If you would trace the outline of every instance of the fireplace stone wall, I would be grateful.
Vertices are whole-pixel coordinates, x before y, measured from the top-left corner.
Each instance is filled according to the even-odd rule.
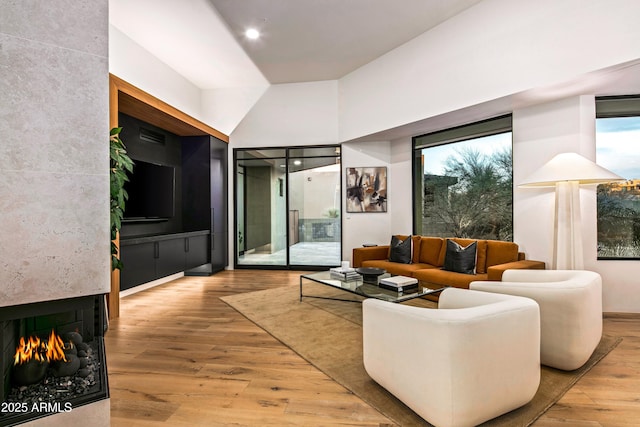
[[[108,36],[108,0],[58,0],[53,2],[0,0],[0,94],[0,223],[0,311],[18,305],[109,293],[110,287],[109,176],[108,133],[109,129]],[[109,406],[106,398],[97,405],[64,414],[64,420],[80,416],[86,411],[99,413],[98,419],[109,424]],[[51,420],[34,420],[30,425],[50,425]]]
[[[0,0],[0,65],[3,70],[0,85],[3,101],[0,105],[0,227],[0,306],[6,306],[108,292],[110,276],[109,261],[108,48],[108,0],[65,0],[52,2]]]

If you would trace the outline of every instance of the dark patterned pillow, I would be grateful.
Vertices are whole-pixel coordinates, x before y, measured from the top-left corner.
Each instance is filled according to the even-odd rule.
[[[410,264],[412,260],[412,239],[410,235],[403,241],[396,237],[397,236],[392,236],[390,246],[389,261],[401,263],[406,264]]]
[[[447,240],[447,244],[444,264],[443,269],[449,271],[467,274],[475,274],[477,247],[477,242],[473,242],[464,248],[453,240]]]

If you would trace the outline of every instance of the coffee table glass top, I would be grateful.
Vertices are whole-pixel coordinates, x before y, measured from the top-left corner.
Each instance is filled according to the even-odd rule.
[[[301,275],[300,278],[300,301],[304,297],[309,297],[341,300],[338,298],[330,298],[303,294],[302,289],[303,279],[305,279],[367,298],[374,298],[396,303],[401,302],[442,291],[445,288],[437,289],[433,289],[422,286],[419,281],[418,288],[407,292],[399,292],[382,288],[375,284],[363,282],[362,278],[350,281],[345,281],[338,279],[331,275],[329,271],[322,271]],[[391,277],[393,275],[385,273],[377,277],[380,279]]]

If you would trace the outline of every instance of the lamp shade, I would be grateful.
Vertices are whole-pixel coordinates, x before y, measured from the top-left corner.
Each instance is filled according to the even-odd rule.
[[[576,181],[580,184],[598,184],[623,180],[625,179],[612,172],[600,166],[588,159],[576,153],[570,152],[558,154],[540,168],[534,172],[521,182],[518,186],[522,188],[537,187],[555,187],[556,183],[561,182]]]

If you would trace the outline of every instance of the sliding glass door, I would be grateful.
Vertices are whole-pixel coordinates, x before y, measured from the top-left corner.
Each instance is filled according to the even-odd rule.
[[[336,266],[340,264],[341,254],[340,156],[335,147],[311,148],[290,149],[288,162],[289,192],[289,245],[290,265],[299,266]]]
[[[286,155],[285,150],[236,150],[236,211],[237,265],[260,265],[287,266],[287,253],[286,222],[285,218],[287,210],[284,190],[286,177]]]
[[[235,150],[236,193],[236,266],[284,268],[327,267],[339,265],[341,257],[340,151],[338,146],[325,147]]]

